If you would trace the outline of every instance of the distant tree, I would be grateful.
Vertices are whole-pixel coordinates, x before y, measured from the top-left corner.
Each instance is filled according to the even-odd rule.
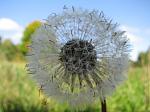
[[[28,49],[27,48],[28,44],[29,45],[31,41],[31,36],[35,31],[35,30],[41,26],[41,22],[39,21],[35,21],[31,23],[25,28],[23,35],[22,41],[19,47],[20,51],[25,55],[26,54]]]
[[[138,57],[138,60],[133,64],[136,66],[144,66],[150,64],[150,49],[149,49],[145,52],[141,52]]]
[[[2,58],[2,57],[8,60],[9,61],[13,60],[15,58],[16,54],[18,51],[16,46],[9,40],[5,40],[2,44],[1,42],[0,49],[0,55],[1,53],[0,57]]]
[[[2,42],[2,37],[0,35],[0,45]]]

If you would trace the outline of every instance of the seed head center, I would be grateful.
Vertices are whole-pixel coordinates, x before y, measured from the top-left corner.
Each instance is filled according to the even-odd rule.
[[[89,42],[85,40],[82,40],[75,39],[68,41],[61,49],[60,56],[59,60],[62,62],[65,68],[65,70],[66,70],[74,74],[84,74],[94,69],[96,64],[97,57],[96,56],[96,51],[94,50],[94,46]]]

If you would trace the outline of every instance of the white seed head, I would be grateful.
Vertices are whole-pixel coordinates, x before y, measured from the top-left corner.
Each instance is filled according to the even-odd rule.
[[[85,10],[65,7],[62,13],[57,15],[53,13],[44,21],[42,25],[32,36],[32,43],[30,47],[30,50],[27,55],[28,62],[27,67],[28,71],[37,82],[38,85],[43,87],[43,90],[47,95],[59,100],[60,101],[66,101],[72,104],[85,104],[90,103],[96,99],[100,97],[102,101],[108,95],[110,95],[114,91],[117,85],[125,79],[125,74],[127,69],[129,53],[129,43],[124,31],[119,30],[118,25],[105,17],[103,12],[95,11],[91,11]]]

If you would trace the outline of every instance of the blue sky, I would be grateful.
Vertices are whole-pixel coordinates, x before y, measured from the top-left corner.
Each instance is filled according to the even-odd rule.
[[[53,12],[61,12],[64,5],[69,6],[73,6],[78,8],[82,8],[91,10],[93,9],[97,9],[104,12],[106,16],[112,18],[114,22],[118,22],[120,25],[122,29],[127,31],[127,35],[130,39],[133,46],[133,50],[131,54],[131,59],[136,60],[137,56],[137,55],[140,51],[144,51],[147,50],[150,45],[150,21],[149,23],[150,17],[150,1],[148,0],[95,0],[44,0],[1,0],[0,3],[1,8],[0,9],[0,34],[3,38],[4,39],[8,38],[12,40],[14,43],[18,43],[20,41],[24,28],[31,22],[35,20],[41,20],[47,18],[48,15]]]

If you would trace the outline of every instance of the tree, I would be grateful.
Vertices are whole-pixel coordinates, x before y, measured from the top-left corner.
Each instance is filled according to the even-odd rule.
[[[2,41],[2,37],[0,35],[0,45]]]
[[[135,65],[138,66],[144,66],[149,64],[150,62],[150,50],[145,51],[147,52],[142,52],[139,54],[137,62],[135,62]]]
[[[31,43],[31,37],[32,35],[36,30],[38,28],[41,26],[41,22],[39,21],[35,21],[31,23],[25,28],[23,35],[22,42],[19,47],[20,51],[25,55],[26,54],[28,49],[27,50],[27,46]]]
[[[5,40],[0,46],[0,55],[1,53],[0,57],[3,59],[5,59],[11,61],[16,57],[16,53],[18,52],[17,47],[9,40]]]

